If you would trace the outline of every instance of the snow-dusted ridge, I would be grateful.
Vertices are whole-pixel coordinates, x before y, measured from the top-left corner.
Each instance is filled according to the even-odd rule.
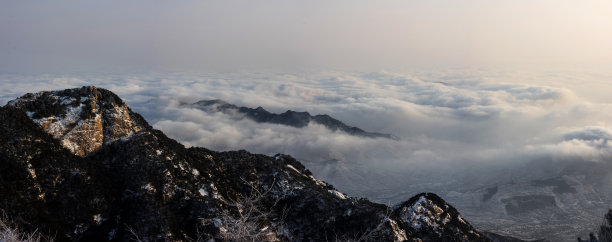
[[[7,105],[23,109],[31,119],[48,133],[60,140],[62,145],[71,151],[74,155],[86,156],[95,152],[104,145],[120,139],[127,138],[143,129],[143,124],[133,118],[134,115],[123,101],[109,91],[91,86],[57,91],[45,91],[34,94],[29,93],[19,98],[10,101]]]
[[[422,193],[413,197],[409,200],[394,207],[392,214],[398,217],[400,222],[408,225],[418,231],[424,233],[438,235],[441,239],[451,235],[461,237],[467,240],[476,240],[485,239],[483,235],[478,232],[467,222],[463,219],[457,210],[448,204],[441,198],[435,194],[431,193]]]

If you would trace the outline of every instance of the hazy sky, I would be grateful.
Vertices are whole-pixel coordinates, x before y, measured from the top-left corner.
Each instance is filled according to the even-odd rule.
[[[4,1],[0,2],[0,72],[65,72],[83,70],[152,69],[156,70],[283,69],[289,68],[346,69],[362,70],[403,68],[419,66],[500,66],[609,67],[612,60],[612,1],[533,0],[491,1],[480,0],[374,1],[345,0],[331,1],[310,0],[306,1],[281,0],[275,1],[148,1],[141,0],[119,1]]]

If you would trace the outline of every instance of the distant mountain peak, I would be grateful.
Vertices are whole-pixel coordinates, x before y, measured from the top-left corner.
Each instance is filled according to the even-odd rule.
[[[307,126],[311,122],[313,122],[324,126],[330,130],[343,132],[355,136],[373,138],[384,138],[396,140],[400,139],[393,135],[389,134],[370,132],[365,131],[357,127],[349,126],[342,122],[326,114],[321,114],[312,116],[309,112],[302,112],[290,110],[280,114],[272,113],[269,112],[259,105],[256,109],[245,107],[240,107],[218,99],[212,100],[203,100],[192,104],[189,106],[208,112],[223,112],[225,113],[238,112],[244,115],[239,117],[245,117],[260,123],[271,123],[285,125],[300,128]]]
[[[146,125],[139,116],[134,120],[134,114],[120,98],[110,91],[92,86],[83,86],[85,87],[55,91],[44,91],[33,94],[29,93],[8,103],[8,105],[24,110],[29,117],[45,131],[61,141],[62,145],[67,148],[74,154],[81,156],[86,156],[100,149],[103,144],[112,142],[119,139],[128,137],[144,129]]]
[[[448,204],[441,198],[437,195],[433,193],[422,193],[414,196],[407,201],[399,205],[393,210],[392,215],[398,217],[401,222],[407,224],[421,233],[428,234],[435,234],[442,237],[452,235],[449,237],[458,236],[465,236],[469,241],[480,240],[484,239],[482,235],[475,230],[470,224],[463,219],[457,210]],[[457,234],[453,235],[457,231],[462,231],[461,235]]]

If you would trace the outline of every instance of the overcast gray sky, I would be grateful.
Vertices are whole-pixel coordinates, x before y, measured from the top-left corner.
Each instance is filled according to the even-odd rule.
[[[612,2],[601,0],[586,1],[548,0],[529,1],[525,0],[501,1],[469,0],[462,1],[440,0],[416,1],[361,1],[357,0],[319,1],[276,0],[272,1],[149,1],[139,0],[121,1],[113,0],[107,1],[0,1],[0,72],[66,72],[84,70],[152,69],[157,70],[208,70],[312,68],[323,69],[345,68],[356,70],[389,69],[419,66],[531,66],[606,67],[612,60]]]

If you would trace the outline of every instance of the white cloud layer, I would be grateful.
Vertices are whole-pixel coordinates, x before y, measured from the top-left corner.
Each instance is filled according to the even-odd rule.
[[[546,74],[522,74],[490,71],[457,70],[445,72],[428,72],[401,74],[384,72],[368,73],[351,73],[329,72],[301,74],[258,73],[92,75],[41,75],[35,76],[1,75],[0,101],[4,102],[28,92],[94,85],[116,91],[135,111],[140,113],[155,127],[188,146],[202,146],[216,150],[231,150],[242,149],[265,154],[286,153],[301,159],[323,179],[327,179],[349,192],[363,194],[394,183],[416,185],[418,179],[441,180],[434,176],[426,178],[404,176],[426,170],[448,178],[443,183],[461,182],[470,174],[489,169],[511,169],[544,157],[560,162],[591,161],[608,162],[612,150],[608,142],[612,132],[606,121],[612,119],[612,106],[598,99],[578,95],[570,85],[544,78],[539,83],[523,81],[541,77]],[[368,131],[394,134],[402,140],[368,139],[332,132],[319,125],[312,124],[302,129],[273,124],[257,123],[246,119],[235,120],[224,114],[211,114],[181,105],[204,99],[221,99],[240,106],[256,107],[261,106],[273,112],[283,112],[288,109],[316,114],[328,114],[348,124]],[[378,184],[351,184],[350,180],[372,170]],[[572,73],[563,75],[567,80],[606,75],[587,73]],[[344,182],[336,170],[342,168],[349,178]],[[425,181],[417,189],[436,189]],[[336,160],[340,165],[331,166],[322,161]]]
[[[531,215],[514,217],[504,213],[503,199],[533,194],[554,196],[564,219],[550,222],[550,232],[545,235],[557,238],[575,237],[582,229],[558,231],[559,224],[591,226],[591,221],[597,221],[612,198],[609,188],[612,184],[612,124],[612,101],[608,94],[611,74],[586,72],[538,73],[471,70],[453,70],[443,72],[416,72],[403,74],[386,72],[362,73],[328,72],[293,74],[280,73],[146,74],[98,75],[0,75],[0,102],[4,103],[28,92],[79,87],[83,85],[94,85],[111,90],[124,99],[133,110],[143,115],[153,126],[188,146],[202,146],[215,150],[245,150],[272,155],[278,153],[290,154],[300,160],[319,178],[330,182],[349,195],[364,196],[383,203],[395,203],[406,199],[418,192],[429,191],[439,193],[479,227],[496,231],[502,226],[534,239],[542,235],[542,231],[523,232],[517,224],[540,227]],[[361,138],[327,130],[324,126],[314,124],[301,128],[265,123],[257,123],[247,119],[238,120],[222,113],[211,114],[183,105],[206,99],[221,99],[239,106],[255,107],[261,106],[272,112],[280,113],[288,109],[316,114],[328,114],[348,124],[372,132],[391,133],[402,140]],[[562,179],[577,189],[577,193],[557,194],[552,189],[533,185],[535,181],[549,178]],[[486,203],[480,197],[492,187],[499,187],[499,197]]]

